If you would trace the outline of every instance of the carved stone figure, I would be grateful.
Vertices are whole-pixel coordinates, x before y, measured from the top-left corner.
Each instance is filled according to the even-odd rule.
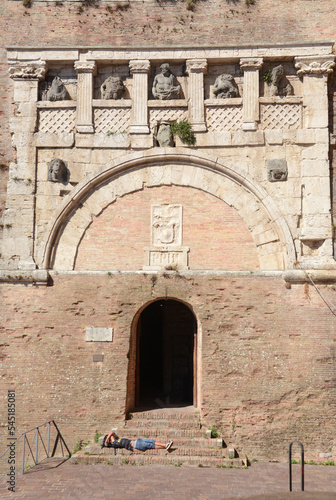
[[[47,100],[50,101],[54,101],[69,100],[70,98],[68,91],[66,89],[64,84],[61,79],[57,76],[56,76],[53,80],[50,88],[47,93]]]
[[[237,97],[239,93],[238,88],[236,84],[232,75],[228,74],[223,74],[218,76],[215,82],[213,89],[213,94],[215,98],[228,98]]]
[[[171,131],[171,126],[169,122],[161,122],[158,126],[157,128],[156,139],[160,147],[173,147],[174,145],[173,135]]]
[[[104,82],[101,86],[101,95],[102,99],[112,99],[116,100],[122,97],[123,93],[124,93],[125,89],[124,83],[120,77],[116,77],[110,76]]]
[[[289,82],[285,75],[284,69],[282,65],[280,65],[275,67],[272,72],[271,95],[275,96],[278,95],[283,95],[285,96],[293,94],[293,87]]]
[[[52,160],[48,165],[48,180],[52,182],[65,182],[67,179],[68,172],[67,167],[67,163],[60,159],[59,158]]]
[[[288,172],[287,167],[287,161],[284,159],[273,159],[271,160],[267,160],[268,180],[271,182],[287,181]]]
[[[173,99],[178,97],[180,93],[181,89],[179,84],[175,85],[175,76],[171,73],[169,63],[165,63],[160,66],[161,73],[157,75],[154,79],[152,90],[153,97],[156,99]]]
[[[152,205],[152,244],[162,246],[169,245],[181,245],[182,241],[182,205],[173,205],[164,204],[160,205]]]

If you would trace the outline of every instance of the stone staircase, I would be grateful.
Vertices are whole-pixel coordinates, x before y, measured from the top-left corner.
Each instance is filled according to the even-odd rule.
[[[200,415],[194,407],[185,407],[181,408],[167,408],[134,412],[131,419],[125,422],[125,426],[115,430],[119,437],[125,437],[132,439],[139,437],[153,438],[164,443],[173,438],[174,443],[169,452],[165,450],[149,450],[142,452],[137,450],[133,452],[123,449],[101,448],[99,444],[88,444],[84,450],[79,451],[70,458],[73,463],[106,463],[112,465],[121,465],[125,464],[136,465],[148,465],[153,464],[183,466],[214,467],[240,467],[248,465],[242,458],[229,458],[229,449],[223,446],[221,439],[206,437],[206,430],[201,424]]]

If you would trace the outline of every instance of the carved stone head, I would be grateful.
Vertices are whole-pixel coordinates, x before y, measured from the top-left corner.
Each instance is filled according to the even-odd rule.
[[[64,84],[61,79],[57,76],[56,76],[53,80],[50,88],[47,93],[47,100],[52,101],[54,101],[69,100],[70,98],[68,91],[66,89]]]
[[[287,161],[284,159],[273,159],[271,160],[267,160],[268,180],[271,182],[277,182],[286,181],[287,179],[288,174],[287,165]]]
[[[124,93],[125,89],[124,83],[120,77],[115,77],[109,76],[104,82],[101,86],[101,95],[102,99],[112,99],[116,100],[122,97],[123,93]]]
[[[52,182],[65,182],[67,179],[68,172],[67,167],[67,163],[62,160],[57,158],[57,159],[52,160],[48,165],[48,180]]]

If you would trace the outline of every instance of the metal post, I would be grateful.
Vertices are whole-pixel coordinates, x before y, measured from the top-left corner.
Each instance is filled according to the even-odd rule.
[[[47,424],[48,434],[47,450],[47,458],[49,458],[50,441],[50,420]]]
[[[292,489],[292,445],[297,442],[300,446],[301,450],[301,491],[304,491],[304,449],[303,444],[297,441],[294,441],[290,443],[289,448],[289,490],[291,493]]]
[[[38,428],[37,426],[35,434],[36,440],[36,446],[35,459],[34,461],[36,465],[38,461],[38,439],[39,433]]]
[[[23,441],[22,458],[22,475],[24,472],[25,456],[25,446],[26,436],[24,432],[23,437]]]

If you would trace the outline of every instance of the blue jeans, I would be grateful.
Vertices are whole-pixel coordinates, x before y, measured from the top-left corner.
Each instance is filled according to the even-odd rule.
[[[134,449],[139,449],[137,450],[145,451],[148,449],[154,449],[155,447],[155,441],[154,439],[140,438],[141,439],[137,439],[134,444]]]

